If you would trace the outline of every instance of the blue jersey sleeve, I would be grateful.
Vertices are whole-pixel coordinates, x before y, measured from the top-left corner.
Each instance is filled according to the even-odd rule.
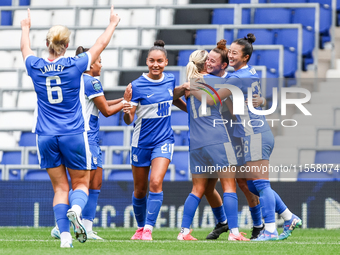
[[[29,77],[30,75],[31,77],[31,69],[32,63],[38,59],[39,59],[39,58],[33,55],[30,55],[26,57],[25,62],[26,71]]]
[[[86,75],[88,76],[84,76],[85,91],[85,95],[90,99],[103,95],[103,89],[100,81],[97,79],[93,77]]]
[[[134,83],[133,81],[132,84],[132,96],[131,101],[133,104],[134,105],[138,105],[138,104],[140,100],[141,95],[140,94],[140,90],[139,92],[138,88]]]
[[[79,71],[82,73],[85,71],[86,71],[90,70],[91,60],[92,62],[91,54],[88,52],[84,52],[82,53],[81,53],[75,57],[74,58],[76,62],[76,65]]]

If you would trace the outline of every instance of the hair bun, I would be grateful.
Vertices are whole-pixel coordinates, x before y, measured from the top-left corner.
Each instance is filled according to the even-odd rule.
[[[248,42],[252,44],[253,43],[256,41],[256,38],[254,34],[250,33],[248,33],[247,36],[247,38],[245,38]]]
[[[221,39],[217,44],[217,48],[222,50],[226,50],[226,45],[227,41],[225,39]]]
[[[163,47],[165,46],[165,42],[162,40],[157,40],[154,42],[154,46]]]

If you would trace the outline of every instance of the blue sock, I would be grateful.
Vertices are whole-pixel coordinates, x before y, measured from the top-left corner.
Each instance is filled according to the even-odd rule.
[[[185,202],[184,207],[182,222],[181,228],[190,228],[190,224],[191,225],[197,208],[201,200],[200,198],[191,193],[190,193]]]
[[[275,221],[275,196],[272,189],[271,188],[269,180],[265,180],[262,179],[258,180],[254,180],[253,182],[256,188],[260,195],[260,203],[262,207],[262,212],[265,223],[274,223]]]
[[[229,193],[225,192],[223,195],[223,204],[225,208],[226,218],[227,216],[228,224],[230,229],[234,228],[238,228],[238,198],[236,193]]]
[[[149,225],[154,226],[156,222],[158,216],[163,200],[163,191],[159,193],[157,193],[149,192],[149,195],[147,203],[147,211],[148,209],[146,220],[146,225]]]
[[[273,191],[275,198],[276,204],[275,208],[275,212],[277,212],[279,214],[283,213],[287,208],[287,207],[278,194],[273,190]]]
[[[139,199],[134,196],[134,191],[132,195],[132,200],[133,208],[134,212],[138,227],[144,227],[145,223],[146,212],[147,202],[147,197],[145,196],[144,198],[140,199]]]
[[[67,232],[69,232],[70,228],[70,223],[68,217],[66,216],[67,212],[70,208],[70,206],[66,204],[58,204],[53,207],[53,209],[55,217],[60,233]]]
[[[83,191],[79,189],[73,191],[70,197],[70,202],[71,208],[74,205],[79,205],[83,211],[84,208],[87,203],[88,199],[88,195]]]
[[[212,208],[212,210],[218,222],[223,222],[227,220],[227,219],[223,205],[222,206],[214,208]]]
[[[96,214],[96,210],[98,198],[100,191],[101,190],[97,190],[89,189],[89,194],[87,203],[82,212],[82,218],[85,219],[92,221],[94,220]]]
[[[248,180],[247,183],[249,191],[256,195],[256,196],[260,196],[259,193],[256,188],[252,180]]]
[[[258,206],[253,207],[249,207],[250,213],[251,211],[251,216],[253,221],[253,225],[255,226],[259,226],[262,225],[262,219],[261,204],[256,205]]]

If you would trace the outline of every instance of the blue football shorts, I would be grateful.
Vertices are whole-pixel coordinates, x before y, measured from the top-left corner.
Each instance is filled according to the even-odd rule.
[[[265,132],[251,135],[243,137],[242,138],[243,149],[245,162],[263,160],[269,160],[271,154],[274,147],[274,143],[275,143],[274,137],[271,131],[270,130]]]
[[[172,158],[174,149],[174,143],[169,143],[169,141],[165,141],[164,143],[151,149],[147,149],[135,147],[133,147],[132,146],[130,155],[131,159],[130,160],[132,165],[138,167],[143,167],[150,166],[153,159],[160,157],[169,159],[171,162]]]
[[[38,135],[37,143],[38,151],[38,155],[41,168],[50,168],[57,167],[62,164],[63,164],[68,168],[76,170],[87,170],[96,169],[96,166],[93,161],[87,137],[87,133],[85,132],[83,133],[70,135],[52,136]]]
[[[92,156],[92,160],[93,164],[97,167],[93,168],[96,169],[98,167],[102,168],[103,164],[102,156],[102,152],[100,146],[97,144],[90,144],[90,149]]]
[[[224,143],[216,144],[205,146],[201,148],[195,149],[190,151],[190,170],[192,174],[205,174],[212,169],[208,167],[213,167],[215,171],[219,171],[224,167],[232,166],[237,164],[237,162],[234,150],[232,145],[229,141],[228,143]]]

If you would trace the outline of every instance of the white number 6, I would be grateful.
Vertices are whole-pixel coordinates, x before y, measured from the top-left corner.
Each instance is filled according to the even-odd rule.
[[[48,101],[52,104],[54,104],[61,103],[63,100],[62,90],[60,86],[54,86],[52,89],[51,84],[51,80],[56,80],[56,84],[61,84],[61,80],[59,76],[49,76],[51,77],[46,77],[46,85],[47,89]],[[53,99],[52,94],[53,91],[56,91],[57,93],[57,98],[55,99]]]

